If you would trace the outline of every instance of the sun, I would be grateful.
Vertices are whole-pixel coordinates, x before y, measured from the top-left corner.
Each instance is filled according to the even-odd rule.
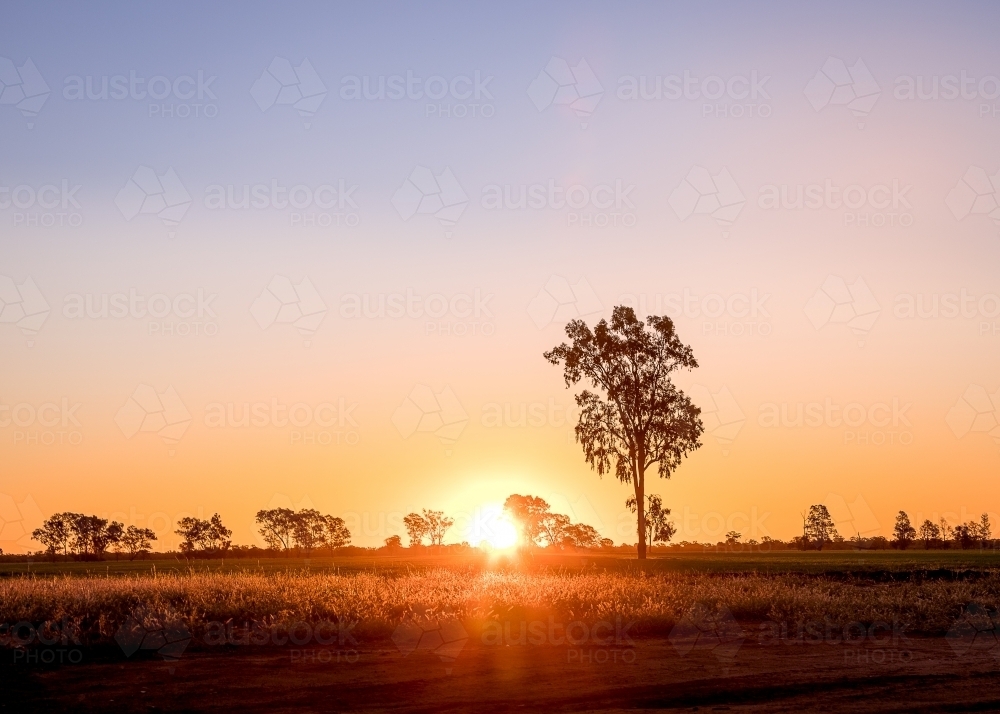
[[[488,541],[493,548],[499,550],[512,548],[517,544],[518,538],[518,533],[515,527],[509,520],[503,519],[498,519],[495,523],[492,532],[488,538]]]
[[[505,550],[514,548],[517,544],[519,539],[519,533],[515,525],[504,512],[502,506],[498,504],[484,504],[477,509],[470,530],[470,541],[473,545],[491,550]]]

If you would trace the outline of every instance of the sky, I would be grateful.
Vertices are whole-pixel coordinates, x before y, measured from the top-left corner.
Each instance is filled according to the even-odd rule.
[[[648,486],[671,508],[680,540],[718,541],[731,529],[750,539],[794,537],[810,504],[827,504],[842,535],[888,535],[901,508],[914,520],[966,521],[988,511],[1000,524],[1000,276],[1000,140],[1000,55],[994,36],[1000,8],[990,3],[504,3],[65,4],[5,3],[0,33],[0,544],[5,553],[39,549],[26,534],[54,511],[78,510],[153,529],[168,548],[179,517],[220,513],[239,543],[257,543],[253,514],[268,506],[311,507],[345,518],[356,545],[373,546],[403,531],[402,515],[427,507],[455,516],[447,541],[478,540],[509,493],[531,493],[617,542],[635,542],[628,486],[591,471],[573,437],[573,394],[541,353],[562,341],[569,318],[595,323],[620,304],[671,317],[700,366],[675,378],[703,410],[704,443],[667,481],[648,474]]]

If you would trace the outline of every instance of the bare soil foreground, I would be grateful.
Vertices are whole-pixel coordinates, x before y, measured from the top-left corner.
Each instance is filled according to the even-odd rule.
[[[452,662],[420,650],[403,657],[397,648],[269,648],[264,652],[231,647],[228,651],[188,651],[174,663],[155,658],[125,660],[111,652],[87,653],[82,663],[51,666],[6,657],[1,670],[3,693],[0,711],[154,712],[264,712],[393,711],[397,712],[620,711],[639,709],[769,712],[943,712],[1000,710],[1000,672],[993,648],[959,652],[946,638],[908,638],[894,646],[834,644],[763,644],[752,636],[734,652],[696,646],[684,653],[668,638],[637,638],[632,646],[593,647],[512,645],[496,647],[470,641]]]

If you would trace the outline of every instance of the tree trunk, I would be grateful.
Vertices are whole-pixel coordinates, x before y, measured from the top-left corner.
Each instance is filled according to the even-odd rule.
[[[640,561],[646,559],[646,539],[644,497],[644,484],[641,476],[637,474],[637,476],[634,480],[637,516],[637,556]]]

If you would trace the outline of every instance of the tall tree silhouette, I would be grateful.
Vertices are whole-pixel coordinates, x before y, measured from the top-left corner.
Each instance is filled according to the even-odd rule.
[[[601,476],[612,471],[619,480],[633,485],[637,519],[637,552],[640,559],[646,558],[645,473],[655,463],[660,478],[669,478],[687,454],[699,447],[703,426],[699,417],[700,411],[671,380],[671,374],[681,368],[692,369],[698,366],[690,347],[681,342],[669,317],[650,316],[645,323],[637,319],[631,307],[615,306],[610,323],[602,319],[592,331],[582,320],[573,320],[565,327],[572,344],[564,343],[543,355],[551,364],[564,366],[564,379],[568,389],[584,379],[596,391],[584,390],[575,399],[581,411],[575,430],[577,440],[582,444],[586,460]]]

